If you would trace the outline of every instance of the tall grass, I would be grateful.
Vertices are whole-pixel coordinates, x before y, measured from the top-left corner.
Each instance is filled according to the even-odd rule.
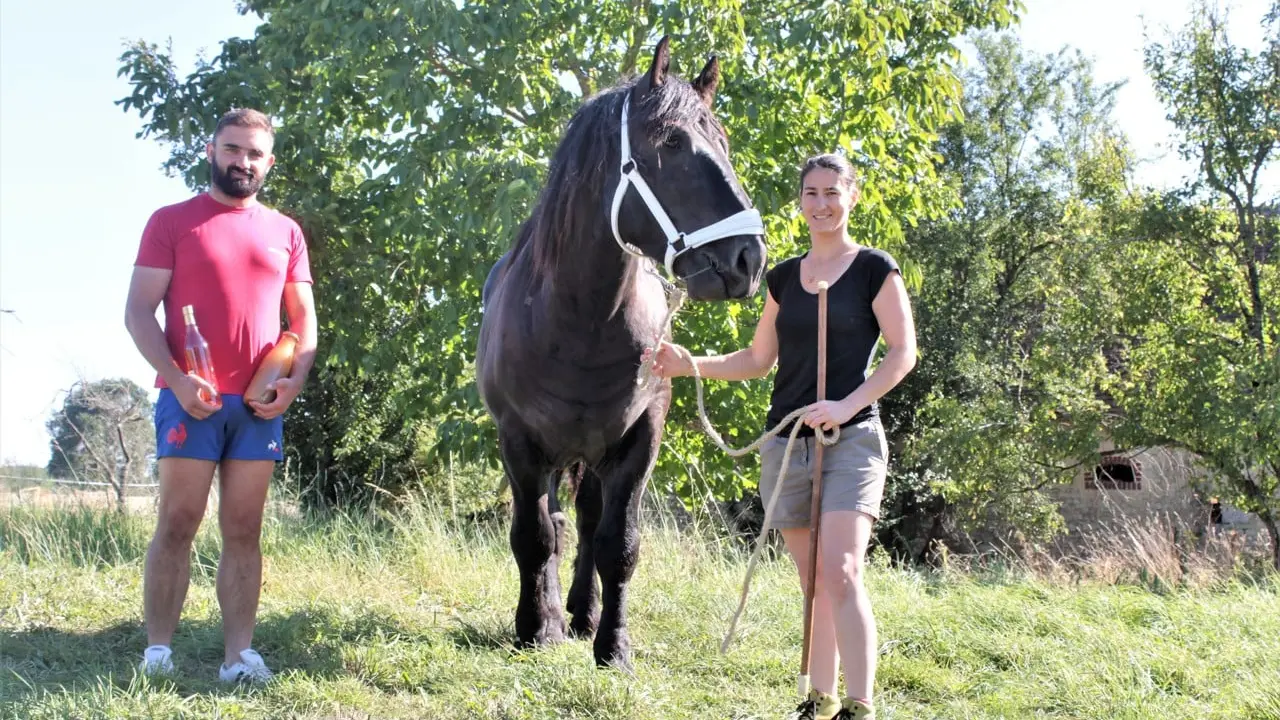
[[[423,499],[392,512],[306,516],[280,507],[270,512],[264,532],[264,588],[255,643],[280,676],[262,689],[226,689],[214,681],[223,648],[214,584],[219,546],[215,517],[205,522],[196,541],[193,581],[174,648],[180,672],[176,679],[155,684],[133,676],[142,645],[140,576],[153,518],[86,508],[9,508],[0,513],[0,718],[684,718],[781,718],[793,704],[800,645],[800,594],[789,559],[769,554],[757,570],[736,641],[725,656],[717,648],[736,603],[746,565],[742,543],[714,530],[710,515],[678,524],[649,508],[631,599],[635,675],[594,668],[589,643],[573,641],[548,649],[521,651],[512,646],[517,579],[502,512],[467,514]],[[881,718],[1280,718],[1280,582],[1274,575],[1223,575],[1204,583],[1167,581],[1155,592],[1136,575],[1068,572],[1010,556],[1002,574],[991,561],[966,573],[959,558],[937,572],[895,568],[876,554],[867,573],[881,637],[878,696]],[[561,566],[566,589],[573,551]]]

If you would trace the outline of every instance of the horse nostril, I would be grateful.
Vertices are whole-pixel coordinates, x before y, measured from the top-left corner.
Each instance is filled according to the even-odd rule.
[[[745,278],[750,278],[753,276],[751,247],[747,244],[737,249],[736,255],[733,266],[735,271]]]

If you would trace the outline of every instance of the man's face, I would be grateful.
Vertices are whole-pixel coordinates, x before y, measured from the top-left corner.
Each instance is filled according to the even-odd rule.
[[[206,149],[211,166],[212,181],[217,188],[228,195],[240,199],[250,198],[258,192],[274,162],[271,136],[263,129],[228,126],[223,129]]]

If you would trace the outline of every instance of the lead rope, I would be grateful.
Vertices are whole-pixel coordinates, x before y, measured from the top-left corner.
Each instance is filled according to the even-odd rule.
[[[747,446],[737,449],[730,447],[712,425],[705,408],[703,380],[691,354],[685,351],[681,355],[690,361],[695,382],[699,418],[704,431],[722,451],[732,457],[742,457],[758,449],[769,439],[778,436],[784,426],[793,423],[773,490],[765,508],[765,517],[760,531],[755,540],[754,547],[744,579],[738,605],[720,647],[721,654],[726,653],[748,598],[750,581],[761,554],[786,469],[802,424],[796,421],[809,410],[809,406],[798,408]],[[653,379],[651,372],[661,341],[671,337],[671,326],[675,315],[682,307],[687,295],[682,288],[672,283],[654,270],[652,263],[646,262],[646,269],[658,278],[667,294],[667,311],[649,357],[641,366],[637,383],[644,384]],[[824,445],[831,446],[838,441],[840,430],[838,426],[829,432],[817,428],[816,435]]]

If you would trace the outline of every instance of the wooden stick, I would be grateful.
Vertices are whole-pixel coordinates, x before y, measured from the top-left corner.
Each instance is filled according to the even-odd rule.
[[[809,669],[812,646],[813,610],[816,593],[816,583],[822,492],[823,444],[820,440],[822,429],[815,429],[815,451],[813,464],[808,576],[805,591],[802,655],[800,677],[798,685],[802,699],[808,696],[810,688]],[[826,390],[827,316],[827,298],[828,282],[818,282],[818,334],[817,401],[824,401]]]

